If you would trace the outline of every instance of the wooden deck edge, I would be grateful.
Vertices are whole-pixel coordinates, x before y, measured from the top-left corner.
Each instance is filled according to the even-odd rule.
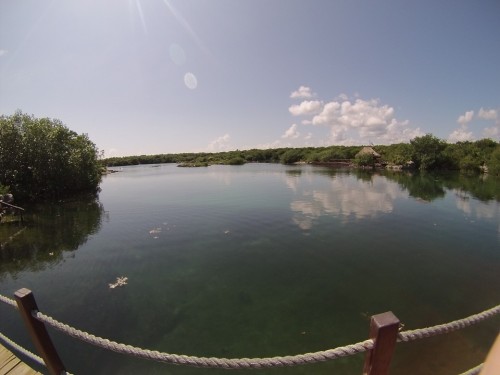
[[[0,375],[43,375],[43,374],[34,370],[30,366],[23,362],[10,351],[2,345],[0,343]]]

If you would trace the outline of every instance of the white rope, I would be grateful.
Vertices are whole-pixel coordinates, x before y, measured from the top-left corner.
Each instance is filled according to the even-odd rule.
[[[190,356],[165,353],[143,349],[102,338],[77,329],[56,320],[38,311],[32,311],[33,317],[73,337],[102,348],[124,354],[128,354],[136,357],[174,364],[208,368],[238,369],[247,368],[262,368],[292,366],[327,361],[364,352],[373,348],[375,342],[371,339],[354,344],[323,351],[289,356],[266,358],[250,358],[234,359]],[[490,309],[474,315],[447,323],[430,327],[405,331],[398,334],[397,342],[407,342],[450,332],[470,326],[500,313],[500,304]],[[0,301],[18,307],[15,301],[0,295]],[[472,375],[476,372],[466,372],[467,375]],[[468,371],[479,371],[475,368]]]
[[[373,340],[368,340],[358,343],[324,351],[303,354],[292,356],[265,358],[250,358],[235,359],[198,357],[165,353],[143,349],[119,343],[105,339],[96,336],[71,327],[37,311],[33,311],[32,315],[37,319],[73,337],[102,348],[124,354],[128,354],[136,357],[158,361],[173,364],[207,368],[238,369],[257,369],[275,367],[293,366],[326,361],[331,360],[364,352],[373,348]]]
[[[242,359],[210,358],[163,353],[139,348],[104,339],[71,327],[37,311],[33,311],[33,316],[39,320],[71,336],[94,345],[113,351],[138,357],[163,362],[197,367],[230,369],[251,368],[260,368],[292,366],[331,360],[364,352],[373,348],[374,343],[371,339],[358,343],[323,351],[292,356],[265,358]],[[477,314],[445,324],[409,331],[401,332],[398,336],[398,341],[406,342],[449,332],[472,325],[500,313],[500,304],[498,306]]]
[[[41,366],[46,367],[46,365],[42,358],[32,353],[26,349],[16,343],[0,332],[0,341],[1,341],[12,349],[22,354],[33,361],[37,363]],[[17,309],[18,307],[16,301],[0,294],[0,301],[5,303]],[[68,372],[64,372],[60,375],[73,375]]]
[[[407,342],[423,338],[430,337],[441,334],[447,333],[464,328],[482,321],[500,313],[500,304],[492,308],[465,318],[457,320],[451,322],[430,327],[413,330],[409,330],[399,333],[398,338],[398,342]]]
[[[0,294],[0,301],[12,306],[13,307],[17,309],[18,308],[17,304],[15,300],[11,299]]]
[[[1,333],[0,334],[0,341],[14,350],[22,354],[40,365],[46,367],[45,363],[42,358],[32,353],[19,345]]]

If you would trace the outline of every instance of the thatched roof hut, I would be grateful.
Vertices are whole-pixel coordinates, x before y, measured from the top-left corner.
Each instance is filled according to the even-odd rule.
[[[379,158],[382,156],[378,153],[371,147],[365,146],[367,147],[363,147],[362,150],[357,153],[356,156],[357,157],[361,155],[367,154],[371,155],[375,158]]]

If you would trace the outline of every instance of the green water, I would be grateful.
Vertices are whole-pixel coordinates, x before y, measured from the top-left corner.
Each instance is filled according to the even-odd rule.
[[[212,166],[208,168],[178,168],[174,165],[128,167],[104,178],[99,199],[30,208],[26,229],[18,224],[0,225],[0,294],[10,296],[21,287],[33,289],[41,311],[71,325],[109,339],[158,351],[201,356],[240,357],[262,357],[306,353],[366,340],[370,315],[392,310],[409,329],[449,322],[500,304],[500,186],[497,180],[457,175],[411,175],[404,173],[375,173],[335,170],[322,167],[249,164],[242,166]],[[398,345],[391,374],[457,374],[482,362],[498,330],[500,319],[496,318],[453,334]],[[188,368],[151,362],[104,351],[50,330],[67,369],[76,374],[226,374],[228,371]],[[244,374],[361,374],[363,354],[322,364],[285,369],[237,371]],[[0,303],[0,331],[26,347],[34,350],[14,309]],[[112,289],[108,286],[121,276],[128,277],[128,285]]]

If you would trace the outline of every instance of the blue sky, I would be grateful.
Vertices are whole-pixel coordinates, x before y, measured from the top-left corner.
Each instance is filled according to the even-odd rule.
[[[403,141],[428,133],[450,141],[481,139],[485,137],[500,140],[500,0],[465,1],[247,0],[4,0],[0,4],[0,114],[11,115],[18,109],[35,116],[57,118],[77,133],[86,133],[107,156],[209,151],[277,147],[321,146],[335,144],[384,144]]]

